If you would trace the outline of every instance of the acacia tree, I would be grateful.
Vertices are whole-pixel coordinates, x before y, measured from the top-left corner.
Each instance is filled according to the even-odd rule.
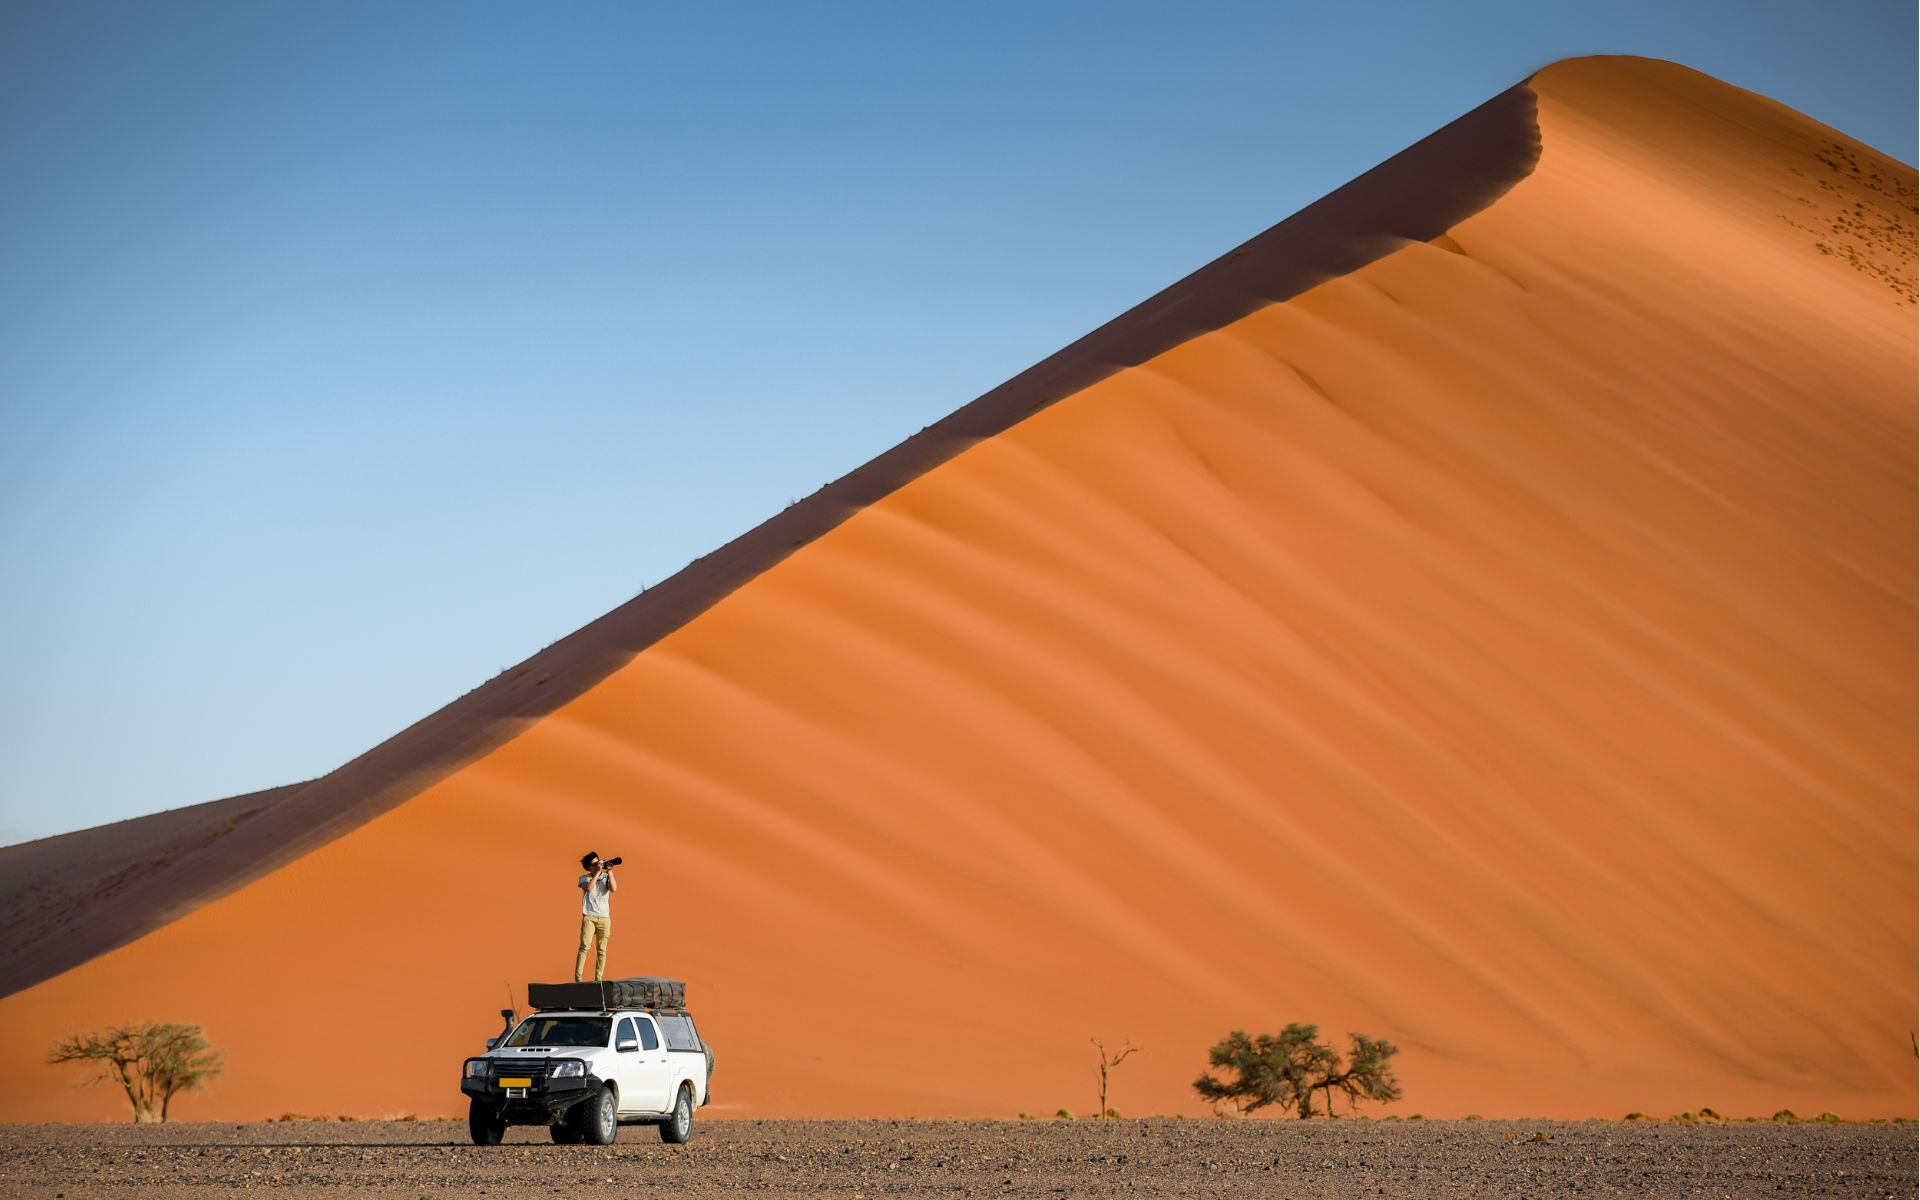
[[[1323,1092],[1324,1115],[1334,1116],[1334,1093],[1347,1096],[1350,1111],[1360,1100],[1389,1101],[1400,1099],[1400,1090],[1389,1061],[1398,1050],[1390,1042],[1350,1033],[1350,1049],[1344,1067],[1338,1053],[1318,1039],[1318,1025],[1291,1023],[1278,1035],[1249,1036],[1236,1030],[1209,1050],[1209,1069],[1193,1083],[1200,1096],[1213,1104],[1230,1103],[1242,1114],[1272,1105],[1306,1119],[1315,1115],[1314,1092]],[[1222,1071],[1226,1078],[1216,1078],[1214,1070]]]
[[[87,1082],[118,1082],[131,1104],[135,1123],[165,1122],[171,1098],[178,1092],[190,1090],[223,1071],[222,1052],[208,1045],[201,1026],[176,1023],[143,1022],[111,1028],[104,1033],[75,1034],[57,1042],[48,1059],[49,1063],[84,1062],[100,1064],[99,1074]]]
[[[1236,1030],[1209,1049],[1209,1069],[1193,1083],[1201,1097],[1215,1104],[1229,1103],[1245,1114],[1273,1104],[1283,1112],[1294,1108],[1303,1116],[1310,1115],[1313,1082],[1327,1072],[1333,1052],[1317,1042],[1317,1025],[1291,1023],[1278,1035],[1259,1035],[1250,1038],[1244,1031]],[[1225,1081],[1214,1078],[1215,1068],[1229,1073]]]

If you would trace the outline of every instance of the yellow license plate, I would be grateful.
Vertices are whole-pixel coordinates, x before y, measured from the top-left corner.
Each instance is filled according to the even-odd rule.
[[[501,1078],[497,1080],[498,1085],[504,1088],[529,1088],[533,1082],[531,1078]]]

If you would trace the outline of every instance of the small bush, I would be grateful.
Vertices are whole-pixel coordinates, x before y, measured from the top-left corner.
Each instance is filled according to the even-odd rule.
[[[1827,1111],[1814,1118],[1810,1119],[1809,1123],[1830,1124],[1839,1124],[1844,1123],[1842,1118],[1829,1111]]]
[[[1800,1120],[1791,1109],[1783,1109],[1778,1111],[1770,1118],[1772,1122],[1785,1124],[1796,1123]]]
[[[1066,1108],[1062,1107],[1056,1111],[1056,1118],[1066,1120],[1074,1120],[1075,1116],[1073,1112]]]
[[[1468,1114],[1462,1119],[1469,1121],[1481,1121],[1485,1119],[1481,1114]]]
[[[1104,1116],[1109,1119],[1118,1119],[1122,1116],[1118,1110],[1111,1107],[1105,1110]]]
[[[1024,1121],[1032,1119],[1027,1111],[1022,1111],[1017,1114],[1017,1119]]]
[[[1633,1111],[1625,1115],[1624,1120],[1630,1122],[1639,1122],[1651,1121],[1656,1120],[1648,1114],[1639,1111]]]

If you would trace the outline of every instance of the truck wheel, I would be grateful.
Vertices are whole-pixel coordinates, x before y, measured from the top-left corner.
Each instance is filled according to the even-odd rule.
[[[673,1110],[668,1119],[659,1125],[661,1141],[670,1144],[684,1144],[690,1139],[694,1107],[690,1087],[683,1085],[677,1094]]]
[[[491,1108],[477,1099],[471,1099],[469,1113],[469,1130],[473,1144],[483,1146],[496,1146],[501,1143],[506,1127],[506,1121],[492,1112]]]
[[[614,1143],[618,1128],[615,1094],[611,1088],[603,1088],[577,1106],[573,1114],[577,1121],[577,1140],[593,1145],[604,1146]]]

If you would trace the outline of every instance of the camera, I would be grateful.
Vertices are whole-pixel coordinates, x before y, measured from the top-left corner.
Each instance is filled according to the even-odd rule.
[[[601,859],[601,864],[602,868],[610,868],[620,866],[623,862],[623,858],[619,857]]]

